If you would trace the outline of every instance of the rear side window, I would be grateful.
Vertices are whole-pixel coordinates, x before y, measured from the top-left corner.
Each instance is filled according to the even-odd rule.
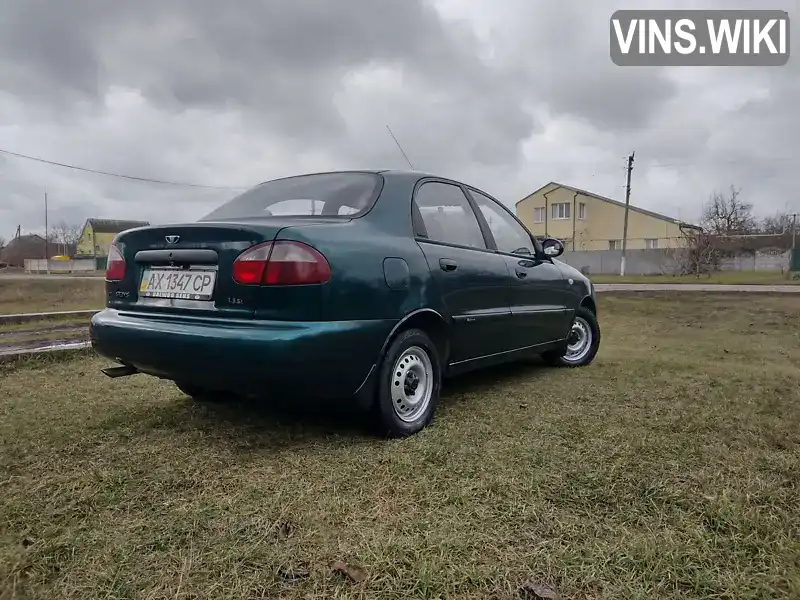
[[[276,216],[307,217],[319,216],[334,217],[358,217],[371,209],[378,195],[382,182],[382,177],[374,173],[362,173],[346,172],[303,175],[265,182],[239,195],[202,218],[201,221],[254,218]]]
[[[417,190],[415,197],[415,201],[426,230],[428,240],[481,249],[486,249],[485,241],[473,209],[460,187],[450,184],[435,182],[428,182],[421,185]]]

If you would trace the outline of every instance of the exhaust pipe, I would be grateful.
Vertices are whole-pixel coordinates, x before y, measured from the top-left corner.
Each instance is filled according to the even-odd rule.
[[[139,373],[138,368],[128,365],[124,365],[120,366],[114,367],[109,367],[101,370],[102,373],[111,378],[116,378],[128,376],[133,375]]]

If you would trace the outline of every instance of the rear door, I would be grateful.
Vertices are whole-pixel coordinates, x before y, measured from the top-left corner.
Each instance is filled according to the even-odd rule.
[[[452,324],[451,349],[451,362],[455,363],[508,350],[508,330],[510,323],[509,294],[509,273],[504,259],[489,248],[476,216],[461,187],[448,182],[427,179],[416,188],[413,203],[415,233],[417,241],[425,256],[444,305]]]
[[[511,213],[498,202],[480,191],[470,188],[468,192],[475,202],[490,230],[497,250],[503,258],[511,275],[510,308],[512,317],[511,338],[516,349],[559,340],[567,333],[567,288],[560,270],[550,259],[541,253],[534,243],[533,237]]]

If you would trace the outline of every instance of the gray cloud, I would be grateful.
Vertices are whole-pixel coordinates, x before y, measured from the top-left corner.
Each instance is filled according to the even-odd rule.
[[[478,184],[510,204],[551,178],[620,198],[624,155],[635,148],[634,203],[692,218],[712,189],[738,184],[763,213],[783,207],[794,192],[790,166],[798,154],[800,78],[796,60],[782,69],[696,69],[618,68],[608,55],[608,19],[620,2],[538,2],[506,0],[490,4],[452,0],[244,1],[231,4],[201,0],[110,2],[102,0],[0,0],[0,69],[4,83],[0,96],[0,148],[93,167],[158,178],[224,185],[244,185],[295,172],[354,167],[405,167],[405,162],[384,127],[390,126],[417,167]],[[178,188],[129,182],[7,158],[0,160],[0,235],[8,237],[19,222],[29,231],[43,228],[41,196],[47,190],[55,216],[79,221],[91,216],[147,219],[156,222],[196,218],[236,192]]]

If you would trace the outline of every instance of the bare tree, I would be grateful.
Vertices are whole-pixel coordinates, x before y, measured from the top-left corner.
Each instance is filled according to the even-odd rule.
[[[740,190],[732,185],[728,193],[713,192],[703,209],[700,227],[681,227],[684,245],[677,250],[673,258],[674,270],[676,274],[700,276],[709,275],[719,269],[722,258],[730,252],[731,240],[755,233],[758,229],[758,224],[753,215],[753,206],[740,198]]]
[[[676,258],[676,263],[678,274],[699,276],[704,275],[710,276],[714,271],[718,270],[722,253],[717,245],[717,236],[701,228],[681,227],[684,240],[684,246],[678,250],[679,254]]]
[[[5,247],[6,243],[5,238],[4,239],[1,235],[0,238],[0,250]]]
[[[783,212],[779,212],[774,215],[766,217],[761,221],[759,228],[760,233],[766,234],[779,235],[791,232],[792,224],[792,217],[790,214]]]
[[[726,195],[715,191],[703,209],[703,214],[701,222],[704,231],[711,235],[719,237],[737,235],[745,235],[755,233],[758,229],[757,224],[752,212],[753,205],[745,202],[740,197],[740,190],[731,184],[730,191]]]
[[[78,225],[72,224],[65,221],[61,221],[53,226],[48,234],[48,241],[55,244],[59,247],[59,252],[67,253],[71,247],[77,244],[83,229]]]

